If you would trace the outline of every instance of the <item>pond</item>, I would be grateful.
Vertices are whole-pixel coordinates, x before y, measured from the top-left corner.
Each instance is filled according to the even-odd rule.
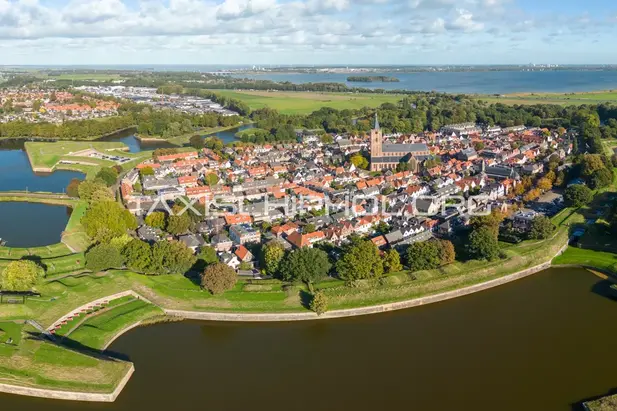
[[[60,206],[36,203],[16,202],[0,202],[0,237],[7,242],[6,246],[13,247],[36,247],[50,245],[58,243],[69,219],[72,209],[65,206]]]
[[[145,151],[150,151],[154,150],[158,148],[162,148],[177,147],[173,145],[166,142],[162,142],[142,141],[135,136],[134,131],[125,131],[102,138],[96,141],[121,142],[128,146],[129,152],[134,153]]]
[[[239,141],[235,136],[235,134],[241,131],[249,129],[255,128],[254,124],[250,123],[252,124],[247,124],[234,128],[218,132],[213,134],[220,139],[226,144],[234,142]]]
[[[379,410],[472,410],[477,411],[570,410],[583,400],[605,394],[617,386],[617,358],[610,349],[617,340],[617,302],[608,296],[606,283],[589,272],[579,269],[551,269],[522,280],[472,295],[444,302],[392,313],[336,320],[289,323],[232,323],[198,322],[170,323],[136,329],[112,344],[111,350],[127,355],[135,364],[137,372],[114,404],[73,403],[0,395],[0,405],[5,409],[28,411],[106,410],[127,411],[146,409],[151,411],[212,409],[217,411],[336,410],[372,411]]]
[[[27,156],[23,148],[23,143],[9,145],[5,143],[0,145],[0,192],[13,190],[26,191],[64,192],[69,182],[74,178],[83,179],[84,175],[78,172],[59,170],[52,173],[36,173],[33,171]]]

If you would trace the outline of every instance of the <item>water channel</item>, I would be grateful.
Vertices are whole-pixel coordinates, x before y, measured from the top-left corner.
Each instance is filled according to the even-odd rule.
[[[481,411],[538,410],[544,411],[577,409],[581,401],[608,393],[617,386],[617,359],[610,349],[617,340],[617,327],[612,326],[617,315],[617,302],[608,293],[607,282],[582,269],[551,269],[522,280],[451,301],[391,313],[337,320],[290,323],[239,323],[187,322],[163,324],[134,330],[117,340],[110,349],[125,355],[136,364],[136,373],[116,402],[112,404],[73,403],[0,395],[1,408],[26,411],[105,410],[111,411],[158,410],[302,410],[423,410],[468,410]]]

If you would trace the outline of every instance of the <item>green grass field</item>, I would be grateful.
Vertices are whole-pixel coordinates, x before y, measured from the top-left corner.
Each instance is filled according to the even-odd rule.
[[[113,150],[121,150],[127,147],[123,143],[113,142],[69,141],[59,141],[57,142],[25,142],[25,148],[33,167],[45,167],[52,168],[62,159],[73,153],[89,149],[94,149],[103,153]],[[86,157],[82,160],[94,163],[102,162],[106,165],[113,162]]]
[[[157,307],[140,300],[135,300],[121,304],[102,313],[90,317],[84,322],[74,331],[69,336],[70,340],[77,342],[82,345],[94,349],[102,349],[114,336],[128,325],[134,324],[139,321],[163,314],[162,310]]]
[[[564,253],[553,260],[553,264],[576,265],[582,265],[602,269],[610,272],[617,273],[617,254],[609,252],[598,251],[573,247],[568,247]]]
[[[323,107],[329,107],[341,110],[344,109],[359,109],[365,107],[377,107],[384,103],[396,103],[402,99],[404,95],[369,93],[333,93],[311,92],[265,91],[246,91],[214,90],[216,93],[242,100],[253,110],[268,107],[275,109],[284,114],[308,114]]]
[[[500,103],[510,105],[520,104],[521,105],[547,104],[570,105],[595,104],[605,102],[617,102],[617,90],[610,90],[608,91],[587,92],[573,93],[515,93],[498,96],[492,95],[472,95],[473,98],[491,103]]]
[[[57,76],[46,76],[47,79],[65,80],[86,81],[90,80],[93,81],[102,81],[117,80],[125,78],[119,74],[99,73],[64,73]]]
[[[22,337],[22,331],[23,325],[15,322],[12,322],[0,322],[0,357],[4,356],[6,357],[11,356],[15,353],[17,349],[20,344]]]

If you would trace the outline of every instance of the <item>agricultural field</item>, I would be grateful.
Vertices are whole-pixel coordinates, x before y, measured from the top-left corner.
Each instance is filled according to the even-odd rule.
[[[513,105],[517,104],[522,105],[545,104],[570,105],[595,104],[606,102],[617,103],[617,90],[609,90],[607,91],[584,92],[574,93],[517,93],[501,95],[480,95],[482,94],[470,95],[473,98],[491,103],[500,103],[509,105]]]
[[[403,95],[370,93],[336,93],[314,92],[268,91],[248,91],[214,90],[216,93],[244,101],[253,110],[268,107],[275,109],[284,114],[308,114],[323,107],[329,107],[340,110],[345,109],[359,109],[365,107],[377,107],[384,103],[396,103],[404,97]]]

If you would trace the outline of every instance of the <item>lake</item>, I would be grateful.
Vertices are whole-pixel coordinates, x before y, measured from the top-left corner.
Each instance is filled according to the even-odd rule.
[[[583,400],[605,394],[617,386],[617,358],[609,350],[617,339],[617,327],[612,326],[617,315],[617,301],[607,297],[607,283],[583,269],[551,269],[519,281],[458,299],[392,313],[336,320],[289,323],[241,323],[187,322],[163,324],[137,329],[123,336],[112,345],[111,350],[127,355],[136,365],[136,373],[116,402],[112,404],[73,403],[0,395],[2,409],[29,411],[56,411],[87,410],[130,411],[145,409],[152,411],[213,409],[217,411],[336,410],[372,411],[379,410],[472,410],[476,411],[569,410]]]
[[[61,206],[35,203],[19,202],[0,202],[0,238],[7,241],[7,246],[12,247],[36,247],[50,245],[58,243],[70,217],[71,209],[65,206]]]
[[[260,79],[281,82],[288,81],[294,83],[325,82],[332,82],[343,83],[350,87],[369,88],[380,88],[390,90],[399,89],[425,91],[437,91],[451,93],[503,94],[521,92],[574,92],[617,89],[617,71],[589,71],[564,70],[560,71],[497,71],[475,72],[428,72],[408,73],[386,72],[373,74],[400,78],[400,83],[375,83],[347,82],[346,78],[351,75],[364,75],[362,74],[322,73],[318,74],[274,73],[255,73],[234,75],[235,77]]]

